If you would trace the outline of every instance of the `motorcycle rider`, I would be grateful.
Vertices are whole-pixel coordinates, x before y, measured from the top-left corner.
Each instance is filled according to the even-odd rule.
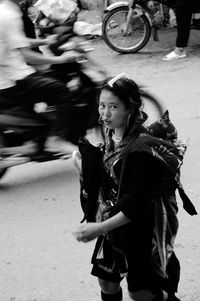
[[[31,45],[29,39],[26,37],[23,29],[22,14],[19,4],[20,0],[0,0],[0,97],[11,100],[14,106],[20,106],[24,109],[30,111],[36,102],[45,102],[49,105],[57,105],[57,115],[54,127],[53,132],[46,142],[45,145],[46,150],[54,152],[71,153],[76,149],[75,145],[64,139],[65,135],[64,129],[61,129],[62,122],[59,118],[59,115],[64,105],[65,109],[69,105],[67,96],[68,94],[68,90],[65,83],[50,76],[45,76],[42,72],[37,70],[33,65],[42,65],[61,64],[69,62],[73,62],[81,55],[75,51],[68,51],[59,56],[49,55],[44,55],[31,50]]]
[[[22,19],[24,27],[24,31],[27,38],[28,37],[30,42],[32,46],[33,47],[31,48],[37,52],[43,53],[42,52],[39,47],[39,46],[48,45],[50,41],[49,38],[45,39],[46,38],[41,39],[37,37],[35,30],[35,26],[34,23],[29,15],[29,9],[33,4],[33,0],[22,0],[18,2],[22,12]]]

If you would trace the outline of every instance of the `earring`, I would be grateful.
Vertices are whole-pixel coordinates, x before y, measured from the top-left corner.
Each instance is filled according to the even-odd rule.
[[[128,127],[129,129],[130,123],[131,114],[129,113],[126,120],[125,126],[126,130]]]
[[[101,115],[98,120],[98,124],[101,125],[102,125],[103,121]]]

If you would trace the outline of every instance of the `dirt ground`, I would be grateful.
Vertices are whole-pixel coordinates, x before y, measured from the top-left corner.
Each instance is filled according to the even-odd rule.
[[[1,239],[0,250],[1,255],[0,266],[0,301],[100,301],[98,285],[95,278],[90,275],[90,258],[94,243],[83,244],[76,241],[72,234],[78,225],[82,215],[79,204],[79,182],[71,161],[40,164],[34,164],[13,168],[5,178],[0,188],[1,201],[0,206],[0,235]],[[111,76],[124,71],[137,82],[144,85],[160,98],[163,104],[169,111],[172,120],[178,129],[179,137],[187,140],[188,146],[182,171],[182,181],[186,192],[195,205],[198,212],[200,212],[200,162],[199,158],[200,140],[199,130],[200,124],[200,31],[192,31],[188,49],[188,58],[174,62],[163,62],[161,58],[175,46],[176,29],[159,30],[160,42],[150,41],[142,52],[135,54],[121,55],[109,49],[100,38],[94,39],[93,44],[95,50],[89,55],[104,68]],[[179,219],[180,225],[175,248],[181,264],[181,277],[178,295],[182,301],[200,301],[200,288],[199,284],[200,274],[200,222],[199,215],[191,217],[182,209],[182,202],[177,194],[179,209]],[[84,12],[81,16],[82,20],[98,23],[100,19],[98,12]],[[130,300],[127,294],[125,281],[124,284],[124,301]]]

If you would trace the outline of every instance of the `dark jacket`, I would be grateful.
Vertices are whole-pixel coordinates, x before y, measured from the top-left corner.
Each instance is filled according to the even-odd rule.
[[[199,0],[176,0],[175,6],[178,7],[176,6],[181,6],[186,8],[189,9],[193,10],[195,12],[197,10],[199,10],[200,12],[200,4]]]

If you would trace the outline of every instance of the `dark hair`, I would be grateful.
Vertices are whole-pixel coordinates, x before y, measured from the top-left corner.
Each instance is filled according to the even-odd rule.
[[[125,74],[120,74],[115,77],[110,77],[106,79],[102,85],[101,91],[105,89],[111,92],[115,95],[122,101],[126,108],[126,109],[130,110],[130,114],[127,120],[126,131],[125,129],[124,137],[128,135],[132,135],[132,132],[140,132],[141,130],[142,125],[145,121],[147,118],[147,114],[141,111],[142,103],[141,95],[139,87],[132,79],[127,78]]]
[[[101,90],[105,89],[112,92],[115,95],[123,102],[126,108],[130,109],[131,116],[129,122],[129,128],[127,128],[126,134],[131,131],[135,129],[135,127],[140,128],[144,122],[148,119],[148,115],[142,110],[143,102],[147,101],[152,104],[154,108],[156,113],[161,117],[164,112],[164,108],[161,101],[158,99],[145,88],[145,86],[138,86],[133,80],[129,78],[124,74],[120,74],[115,77],[110,77],[106,79],[102,85]],[[101,95],[98,95],[98,99],[99,97]]]
[[[140,111],[142,104],[141,96],[138,85],[131,79],[130,79],[126,77],[122,77],[118,79],[112,85],[109,85],[109,82],[115,77],[110,77],[105,80],[105,81],[101,89],[105,89],[110,91],[115,95],[124,103],[125,107],[131,111],[134,117],[138,115]]]

